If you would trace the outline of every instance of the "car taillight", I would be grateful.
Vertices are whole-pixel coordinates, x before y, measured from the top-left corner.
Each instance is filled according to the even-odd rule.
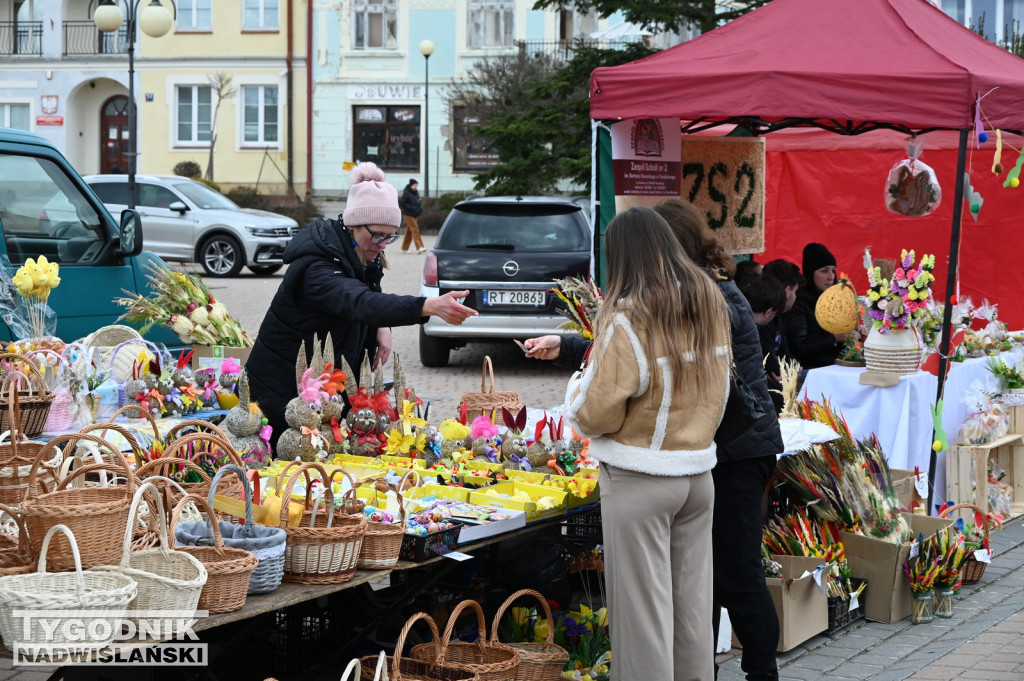
[[[427,254],[426,260],[424,265],[423,274],[423,281],[425,286],[437,287],[439,281],[437,267],[437,259],[435,254],[431,252]]]

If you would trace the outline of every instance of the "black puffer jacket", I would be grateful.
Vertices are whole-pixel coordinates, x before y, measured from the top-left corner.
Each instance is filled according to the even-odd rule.
[[[758,426],[726,446],[717,448],[718,461],[726,461],[781,454],[784,449],[776,410],[767,387],[767,381],[762,362],[760,339],[750,306],[732,280],[716,281],[729,307],[733,357],[737,370],[745,381],[758,395],[761,403],[769,417]],[[591,343],[577,336],[562,336],[559,357],[555,360],[558,365],[574,370],[579,368]]]
[[[417,217],[422,213],[421,202],[421,198],[417,190],[413,188],[410,183],[403,190],[402,196],[399,203],[402,214]]]
[[[837,343],[834,335],[824,329],[818,324],[815,314],[817,301],[821,294],[813,284],[809,283],[798,290],[796,300],[792,308],[784,317],[789,352],[801,365],[802,369],[809,369],[833,365],[841,349],[841,344]]]
[[[309,354],[315,332],[322,342],[330,331],[338,362],[343,355],[357,376],[365,352],[372,360],[376,350],[377,328],[422,323],[423,297],[383,294],[380,285],[383,272],[379,258],[365,266],[360,262],[349,235],[339,220],[320,219],[293,238],[283,256],[289,266],[265,316],[246,367],[252,398],[258,402],[274,431],[275,439],[285,427],[284,412],[286,403],[297,394],[295,367],[300,345],[304,341]]]
[[[717,461],[731,461],[762,456],[774,456],[784,451],[780,428],[775,409],[769,393],[762,361],[761,346],[757,328],[750,305],[732,280],[717,281],[729,309],[733,357],[736,370],[746,383],[756,392],[763,407],[769,416],[760,424],[732,442],[717,449]]]

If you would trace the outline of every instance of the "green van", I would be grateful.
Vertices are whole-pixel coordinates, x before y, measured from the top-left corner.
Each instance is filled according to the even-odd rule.
[[[48,303],[57,315],[56,335],[68,342],[81,338],[101,327],[113,323],[125,310],[113,301],[125,291],[147,293],[146,262],[164,263],[157,256],[143,251],[141,224],[134,211],[124,210],[118,224],[90,188],[53,144],[38,135],[0,126],[0,228],[3,252],[15,267],[41,255],[60,265],[61,284],[51,293]],[[146,338],[173,348],[182,347],[180,339],[166,327],[154,327]],[[12,340],[11,330],[4,320],[9,310],[0,310],[0,340]]]

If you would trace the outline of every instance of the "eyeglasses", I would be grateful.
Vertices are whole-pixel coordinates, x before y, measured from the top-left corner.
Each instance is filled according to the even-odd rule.
[[[379,245],[382,244],[391,244],[400,238],[400,236],[397,232],[391,235],[376,233],[367,226],[363,226],[371,236],[371,243]]]

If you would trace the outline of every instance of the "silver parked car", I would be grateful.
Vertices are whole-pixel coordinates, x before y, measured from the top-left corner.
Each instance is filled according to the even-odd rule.
[[[146,249],[166,260],[199,263],[208,275],[215,277],[236,276],[244,265],[257,275],[271,275],[283,266],[282,257],[286,246],[299,229],[298,223],[291,218],[268,211],[241,208],[225,196],[202,183],[180,176],[136,175],[137,193],[136,209],[142,224]],[[85,180],[114,216],[128,206],[128,176],[123,174],[85,176]]]

